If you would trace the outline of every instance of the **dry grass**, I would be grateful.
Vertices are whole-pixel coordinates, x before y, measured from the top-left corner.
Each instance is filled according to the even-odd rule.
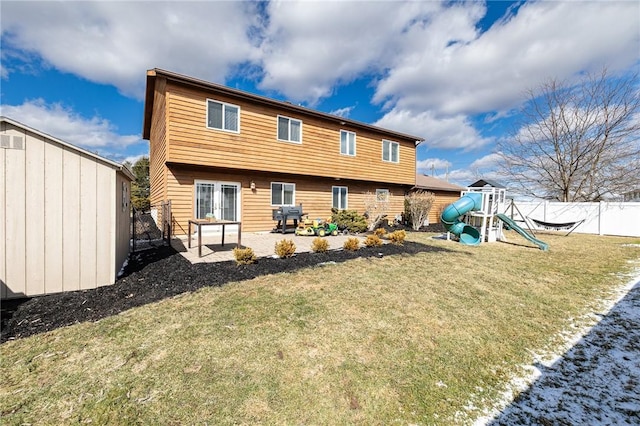
[[[91,324],[86,323],[2,345],[0,403],[2,424],[40,423],[163,424],[445,424],[481,387],[489,397],[520,362],[529,361],[529,350],[546,346],[569,319],[585,312],[623,280],[616,274],[631,267],[627,260],[640,258],[640,248],[622,246],[630,239],[576,235],[540,237],[551,246],[549,253],[519,245],[497,243],[468,248],[451,242],[429,239],[430,235],[409,233],[407,239],[445,247],[452,252],[353,260],[347,263],[276,275],[184,295]],[[511,232],[508,237],[519,244],[527,243]]]

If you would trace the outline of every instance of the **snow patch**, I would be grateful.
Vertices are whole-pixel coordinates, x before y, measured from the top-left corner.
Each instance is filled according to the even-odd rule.
[[[570,319],[568,326],[558,335],[562,343],[550,350],[532,352],[532,364],[519,366],[520,371],[505,386],[495,401],[489,401],[479,395],[472,395],[468,404],[453,417],[457,424],[489,425],[538,424],[640,424],[640,329],[640,269],[636,269],[633,273],[625,276],[629,281],[614,290],[609,298],[602,300],[598,307],[599,312],[592,312],[576,319]],[[471,419],[479,411],[481,416]]]

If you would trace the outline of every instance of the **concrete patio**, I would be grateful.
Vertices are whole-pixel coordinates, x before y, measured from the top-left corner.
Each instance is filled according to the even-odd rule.
[[[192,263],[217,262],[235,260],[233,250],[237,245],[237,233],[225,233],[225,245],[221,246],[221,234],[202,234],[202,257],[198,257],[198,245],[197,236],[192,235],[191,248],[188,248],[188,239],[186,235],[176,237],[172,239],[171,245],[187,259]],[[262,257],[275,255],[275,243],[284,239],[292,240],[296,246],[296,253],[307,252],[311,251],[312,241],[317,237],[311,236],[298,236],[291,232],[286,234],[270,232],[242,232],[241,239],[242,247],[251,247],[257,257]],[[328,236],[324,237],[329,243],[329,249],[341,248],[349,236],[359,238],[362,245],[366,235],[341,235],[335,236]]]

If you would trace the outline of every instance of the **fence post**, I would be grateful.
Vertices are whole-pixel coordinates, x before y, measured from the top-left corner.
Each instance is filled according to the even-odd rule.
[[[600,201],[598,205],[598,235],[603,235],[602,217],[603,211],[603,205],[604,201]]]
[[[167,220],[168,226],[168,240],[169,244],[171,244],[172,230],[172,204],[171,200],[168,200],[168,222]]]
[[[135,219],[136,212],[135,208],[132,204],[131,206],[132,214],[131,216],[132,220],[131,224],[132,242],[132,252],[135,253],[136,249],[136,217]]]

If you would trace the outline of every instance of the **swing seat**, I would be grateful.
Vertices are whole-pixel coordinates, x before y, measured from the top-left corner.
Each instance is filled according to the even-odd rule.
[[[570,230],[565,236],[567,236],[571,233],[581,224],[586,220],[584,219],[578,221],[561,223],[546,222],[527,216],[527,219],[533,222],[539,227],[549,230]]]

